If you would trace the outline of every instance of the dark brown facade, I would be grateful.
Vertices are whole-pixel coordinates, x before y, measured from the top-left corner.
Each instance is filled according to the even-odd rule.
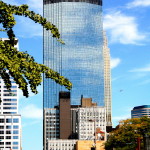
[[[59,103],[60,119],[60,139],[68,139],[71,134],[71,112],[70,108],[71,110],[70,101],[70,92],[60,92],[59,95]]]

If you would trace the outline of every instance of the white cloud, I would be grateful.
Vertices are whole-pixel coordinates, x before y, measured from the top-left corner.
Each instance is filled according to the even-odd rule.
[[[150,72],[150,65],[145,66],[147,67],[140,68],[136,68],[129,71],[130,72]]]
[[[131,16],[129,16],[125,15],[118,11],[119,12],[115,12],[108,14],[107,13],[104,17],[104,26],[105,30],[107,30],[110,34],[111,42],[115,42],[114,43],[118,42],[124,44],[139,44],[140,41],[145,39],[145,35],[140,33],[138,30],[138,23],[137,25],[135,17]]]
[[[14,0],[3,0],[4,2],[12,5],[16,5],[27,4],[28,5],[30,10],[34,10],[37,14],[38,13],[42,14],[43,12],[43,0],[26,0],[22,1],[18,0],[20,1]]]
[[[120,58],[111,58],[111,63],[110,61],[111,66],[111,70],[112,69],[118,66],[120,63],[121,62]]]
[[[150,0],[134,0],[134,1],[127,4],[127,8],[142,7],[140,6],[145,7],[146,7],[150,6]]]
[[[17,23],[15,27],[15,32],[17,37],[22,37],[29,38],[37,36],[41,36],[42,38],[43,34],[43,30],[42,26],[38,24],[27,18],[23,17],[16,17]],[[4,2],[14,5],[28,4],[29,5],[29,9],[32,10],[33,10],[37,13],[38,13],[42,14],[43,10],[43,5],[42,0],[28,0],[24,1],[10,0],[12,1],[8,0],[4,0]]]
[[[42,118],[43,112],[43,110],[42,109],[37,107],[37,106],[33,104],[29,104],[31,105],[28,105],[24,107],[20,110],[20,112],[22,116],[22,117],[32,119],[38,119]]]

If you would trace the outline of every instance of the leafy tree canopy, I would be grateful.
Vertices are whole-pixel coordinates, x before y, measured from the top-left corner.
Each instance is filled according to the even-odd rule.
[[[143,139],[143,138],[145,134],[150,135],[150,118],[144,117],[140,118],[137,118],[129,119],[121,121],[119,125],[118,125],[116,130],[111,132],[109,137],[106,143],[105,144],[105,148],[109,150],[111,150],[113,148],[117,148],[121,150],[135,150],[137,146],[137,138]]]
[[[14,47],[15,45],[15,35],[13,29],[16,23],[15,16],[15,15],[27,17],[34,21],[36,23],[38,23],[42,25],[46,30],[50,30],[52,34],[52,36],[58,40],[59,42],[63,43],[60,39],[60,35],[56,26],[47,21],[47,20],[40,15],[35,13],[34,12],[29,10],[27,5],[22,5],[18,6],[7,4],[2,1],[0,1],[0,23],[2,26],[1,32],[6,32],[9,39],[10,40],[4,41],[1,37],[0,42],[0,75],[4,81],[4,82],[6,86],[9,90],[11,89],[11,85],[10,76],[14,77],[14,81],[18,84],[19,88],[23,91],[23,95],[27,97],[29,96],[29,92],[28,85],[29,85],[32,92],[36,94],[38,93],[37,88],[37,86],[41,84],[42,80],[42,73],[44,73],[46,77],[46,78],[50,78],[60,85],[64,85],[66,88],[70,90],[72,86],[71,82],[67,79],[62,76],[58,73],[42,64],[37,64],[39,63],[35,62],[34,58],[31,56],[26,52],[20,52]]]

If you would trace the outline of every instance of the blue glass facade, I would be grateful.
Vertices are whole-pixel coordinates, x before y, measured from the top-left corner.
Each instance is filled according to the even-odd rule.
[[[141,105],[143,106],[138,106],[134,107],[132,111],[131,112],[131,117],[134,118],[139,118],[143,116],[146,116],[150,118],[150,105]]]
[[[85,97],[91,97],[98,105],[99,106],[104,106],[104,73],[103,50],[103,38],[102,15],[102,10],[101,1],[95,2],[94,1],[90,2],[58,2],[52,3],[52,1],[46,0],[44,2],[44,16],[51,22],[57,26],[61,34],[61,38],[65,43],[64,45],[60,44],[57,40],[51,37],[51,32],[44,30],[44,64],[48,66],[58,72],[62,75],[66,77],[73,83],[73,87],[71,91],[71,98],[72,104],[80,104],[81,94]],[[60,86],[50,79],[44,79],[44,108],[52,108],[56,105],[58,105],[59,91],[67,91],[64,87]]]

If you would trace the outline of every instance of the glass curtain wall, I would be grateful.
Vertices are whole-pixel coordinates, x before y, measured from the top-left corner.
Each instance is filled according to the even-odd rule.
[[[44,30],[44,64],[48,66],[58,72],[62,75],[66,77],[73,83],[73,87],[71,91],[71,98],[72,104],[80,104],[81,94],[85,97],[89,97],[100,106],[104,106],[104,71],[103,48],[103,38],[102,15],[102,2],[100,1],[72,1],[56,1],[44,0],[44,16],[51,22],[57,26],[59,30],[61,35],[61,39],[66,43],[62,44],[55,39],[51,37],[51,32]],[[58,104],[59,95],[59,91],[67,91],[64,87],[57,84],[53,81],[49,79],[44,78],[44,108],[52,108]]]

